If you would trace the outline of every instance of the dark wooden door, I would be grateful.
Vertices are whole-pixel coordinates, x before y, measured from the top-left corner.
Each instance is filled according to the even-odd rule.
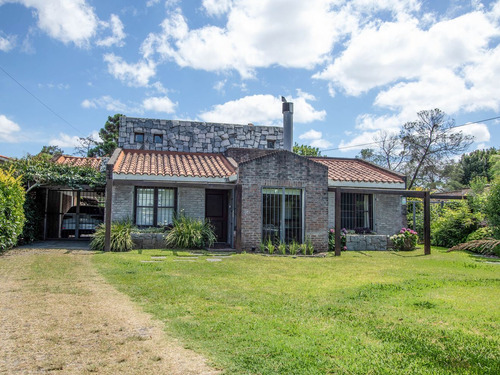
[[[226,190],[206,190],[206,199],[205,206],[206,210],[205,215],[207,219],[211,222],[215,229],[215,234],[217,238],[217,242],[227,243],[228,210],[228,194]]]

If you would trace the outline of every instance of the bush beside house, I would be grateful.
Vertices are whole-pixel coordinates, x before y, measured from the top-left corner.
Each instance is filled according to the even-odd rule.
[[[25,192],[21,184],[20,178],[15,178],[10,171],[0,170],[0,252],[10,248],[16,245],[18,237],[22,232],[25,219],[23,206],[25,201]]]

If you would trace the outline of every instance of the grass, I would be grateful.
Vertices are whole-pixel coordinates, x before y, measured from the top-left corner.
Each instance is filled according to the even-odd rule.
[[[425,257],[421,249],[403,253],[381,252],[344,252],[340,258],[300,258],[266,257],[245,254],[232,256],[220,262],[208,262],[204,255],[195,260],[181,261],[170,251],[150,251],[94,255],[93,261],[107,280],[129,295],[164,324],[167,332],[181,340],[185,346],[204,354],[218,367],[231,374],[482,374],[500,374],[500,264],[490,264],[464,253],[445,253],[445,249],[433,248],[433,254]],[[166,257],[161,263],[141,263],[158,255]]]

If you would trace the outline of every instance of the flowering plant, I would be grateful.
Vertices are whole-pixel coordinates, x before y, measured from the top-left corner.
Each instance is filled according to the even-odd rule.
[[[418,240],[418,236],[417,232],[409,228],[402,228],[399,233],[394,235],[389,238],[393,243],[394,250],[399,251],[410,251],[415,249]]]
[[[342,228],[340,232],[341,246],[341,250],[346,252],[347,248],[347,236],[346,238],[348,231],[344,228]],[[331,228],[329,231],[329,235],[328,244],[329,251],[334,251],[335,249],[335,229]]]

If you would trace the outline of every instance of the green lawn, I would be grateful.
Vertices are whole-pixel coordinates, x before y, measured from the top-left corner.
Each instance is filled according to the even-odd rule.
[[[146,310],[165,323],[165,330],[191,348],[205,355],[216,366],[232,374],[500,374],[500,264],[491,264],[465,253],[450,253],[434,248],[431,256],[423,256],[422,250],[406,253],[378,252],[345,252],[338,258],[283,258],[244,254],[232,256],[220,262],[209,262],[204,255],[193,261],[182,261],[170,251],[157,250],[126,253],[95,254],[94,261],[101,273],[119,289],[129,295]],[[155,255],[167,257],[158,263],[142,263]]]

